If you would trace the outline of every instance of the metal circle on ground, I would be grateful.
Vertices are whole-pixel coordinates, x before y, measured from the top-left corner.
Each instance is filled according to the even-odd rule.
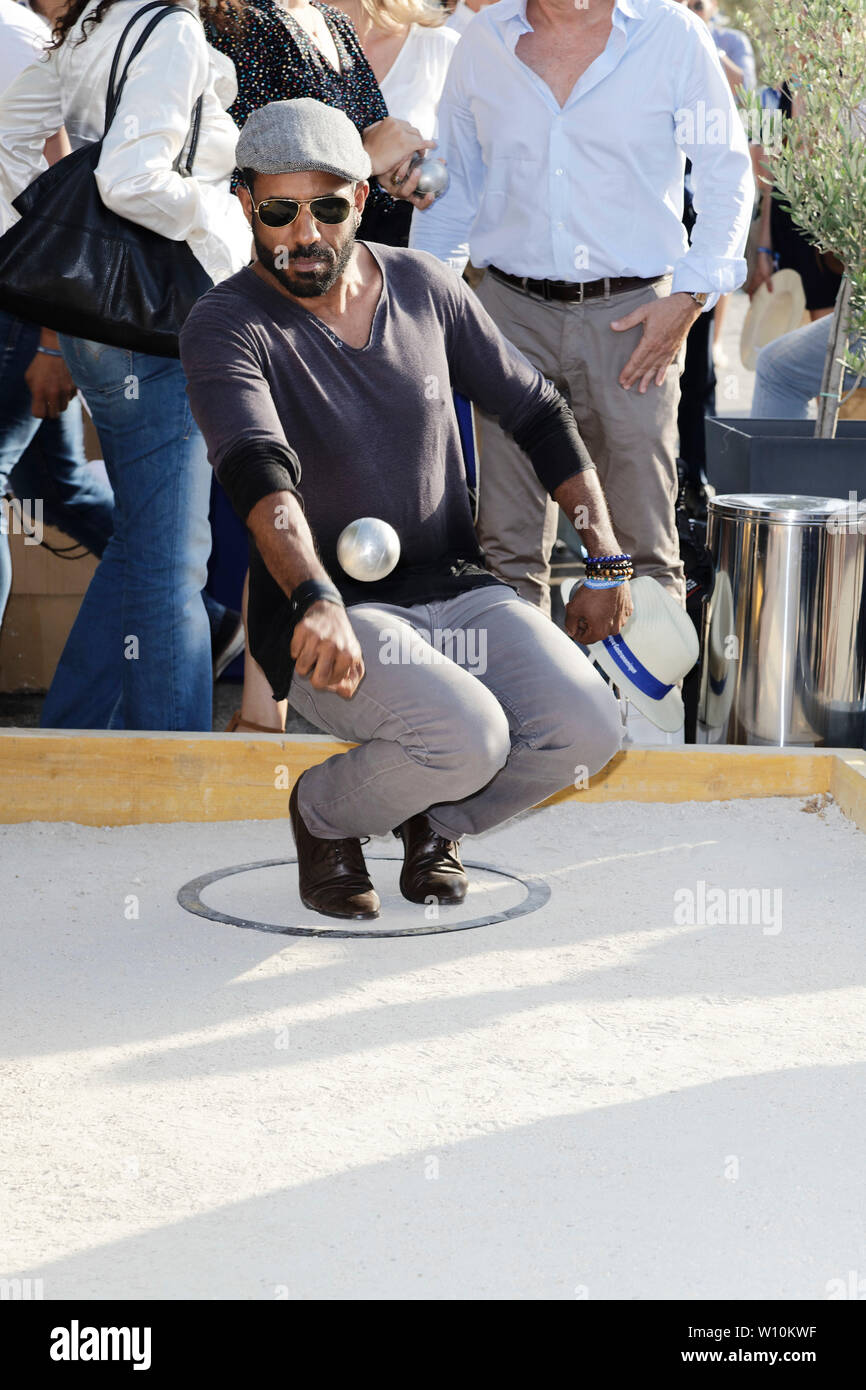
[[[184,885],[177,894],[177,902],[187,911],[210,920],[242,928],[295,936],[317,936],[341,938],[392,937],[432,934],[468,930],[509,920],[535,912],[547,903],[551,894],[549,884],[539,881],[530,882],[495,866],[466,861],[463,866],[468,870],[481,870],[518,884],[526,890],[526,897],[517,905],[494,914],[456,923],[389,929],[352,930],[347,928],[290,927],[244,919],[209,907],[201,900],[201,894],[210,884],[237,874],[298,863],[296,858],[254,862],[212,872],[201,876]],[[368,861],[401,864],[403,860],[384,856],[368,856]]]

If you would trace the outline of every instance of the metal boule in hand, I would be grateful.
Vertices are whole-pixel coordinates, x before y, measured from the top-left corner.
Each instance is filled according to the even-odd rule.
[[[409,172],[411,174],[420,164],[420,172],[418,182],[414,192],[419,195],[434,194],[436,198],[441,197],[448,189],[450,182],[450,176],[443,160],[431,153],[424,154],[416,152],[411,161]]]
[[[393,570],[400,557],[400,542],[397,533],[390,524],[381,519],[373,517],[363,517],[352,522],[344,528],[337,541],[337,557],[340,565],[346,574],[359,581],[374,582],[383,578]]]

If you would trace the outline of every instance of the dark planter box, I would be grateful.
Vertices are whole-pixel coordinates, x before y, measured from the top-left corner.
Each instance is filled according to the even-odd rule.
[[[814,421],[708,417],[706,421],[707,477],[718,494],[793,494],[848,499],[849,493],[866,496],[866,420],[839,421],[835,440],[814,439]]]

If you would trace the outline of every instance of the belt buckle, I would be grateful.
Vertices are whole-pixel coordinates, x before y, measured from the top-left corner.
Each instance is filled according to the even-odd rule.
[[[576,301],[579,304],[583,304],[585,296],[585,292],[584,288],[585,282],[578,282],[579,295]]]

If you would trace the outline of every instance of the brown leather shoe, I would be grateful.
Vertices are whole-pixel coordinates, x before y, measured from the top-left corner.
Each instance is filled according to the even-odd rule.
[[[460,858],[458,842],[444,838],[434,830],[425,814],[419,813],[401,824],[393,833],[403,840],[405,857],[400,879],[401,894],[410,901],[423,904],[429,897],[434,897],[442,904],[458,904],[464,900],[468,887],[468,881]]]
[[[302,901],[307,908],[331,917],[355,919],[369,919],[379,917],[380,900],[368,875],[359,838],[347,838],[332,840],[316,837],[307,829],[298,807],[299,777],[292,790],[289,803],[291,823],[298,855],[299,890]]]

